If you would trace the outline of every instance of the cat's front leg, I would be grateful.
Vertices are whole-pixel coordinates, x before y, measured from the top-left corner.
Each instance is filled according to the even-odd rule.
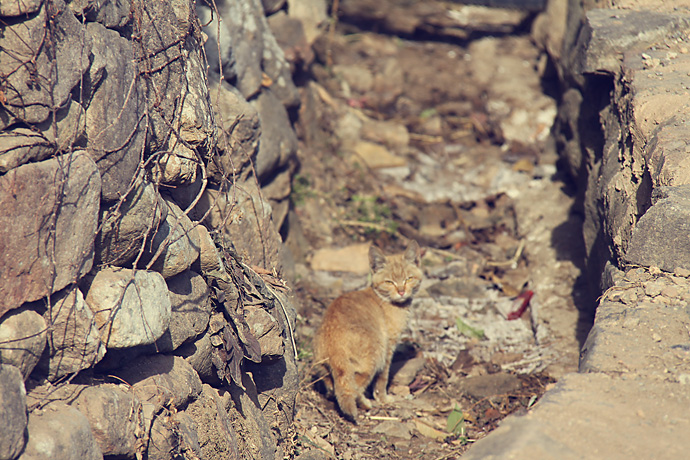
[[[383,373],[381,373],[377,381],[375,386],[373,395],[376,402],[380,404],[388,404],[393,401],[393,397],[388,394],[386,389],[388,381],[387,374],[386,372],[386,377],[383,377]]]
[[[393,398],[387,394],[387,389],[389,377],[392,358],[392,351],[388,355],[386,362],[382,371],[378,373],[374,387],[373,395],[375,400],[380,404],[387,404],[392,402]]]

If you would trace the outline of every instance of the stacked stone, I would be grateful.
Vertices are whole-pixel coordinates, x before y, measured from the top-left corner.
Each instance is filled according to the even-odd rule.
[[[213,280],[234,281],[226,269],[228,253],[262,273],[281,273],[279,228],[287,213],[291,162],[298,144],[287,112],[299,104],[289,65],[270,30],[260,1],[229,2],[220,8],[222,34],[214,22],[203,31],[197,15],[210,16],[209,8],[186,0],[168,2],[122,1],[0,0],[0,15],[5,25],[0,41],[0,392],[0,459],[127,458],[275,458],[282,430],[290,423],[296,390],[296,369],[288,330],[295,313],[284,294],[276,294],[277,301],[245,308],[234,302],[261,349],[257,364],[243,364],[243,385],[220,379],[211,359],[221,332],[234,321],[220,305],[229,303]]]

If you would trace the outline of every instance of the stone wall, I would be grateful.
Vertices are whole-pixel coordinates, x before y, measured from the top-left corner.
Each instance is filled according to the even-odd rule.
[[[586,245],[587,272],[593,288],[600,294],[592,328],[580,352],[579,372],[566,375],[522,416],[509,415],[495,431],[475,444],[463,457],[467,460],[497,458],[525,459],[604,458],[615,460],[631,458],[683,458],[690,447],[683,429],[677,429],[686,417],[690,379],[690,357],[687,336],[690,329],[690,252],[688,248],[690,196],[687,125],[690,112],[690,1],[622,0],[608,1],[550,0],[546,11],[537,21],[533,35],[550,55],[561,86],[558,120],[553,130],[563,162],[578,183],[585,221],[583,234]]]
[[[191,1],[0,0],[0,15],[4,26],[0,39],[0,357],[0,459],[135,458],[281,458],[285,455],[297,388],[296,353],[292,339],[295,315],[284,283],[279,229],[288,211],[291,165],[298,145],[288,114],[300,103],[291,75],[301,56],[293,52],[287,60],[269,26],[268,12],[278,21],[318,26],[318,14],[287,9],[285,1],[240,0],[196,5]],[[297,26],[298,36],[288,43],[306,43],[304,29]],[[307,2],[318,11],[325,10],[323,2]]]
[[[690,269],[690,257],[686,251],[687,233],[684,186],[690,184],[686,155],[686,125],[689,111],[687,102],[690,86],[686,80],[690,66],[690,2],[674,2],[630,0],[626,2],[587,2],[562,0],[549,2],[553,16],[566,14],[557,20],[569,22],[564,36],[549,36],[548,26],[539,34],[555,62],[562,88],[558,119],[554,131],[562,158],[580,186],[585,219],[584,236],[587,249],[588,272],[595,289],[604,290],[612,285],[617,269],[627,264],[656,267],[672,272],[677,268]]]

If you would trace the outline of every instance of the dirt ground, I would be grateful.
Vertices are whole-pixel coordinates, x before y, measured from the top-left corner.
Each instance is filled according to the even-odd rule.
[[[390,19],[384,28],[363,0],[343,12],[336,28],[315,44],[316,61],[303,75],[298,131],[301,139],[300,163],[294,178],[287,244],[293,257],[298,315],[297,335],[302,379],[296,418],[294,456],[311,451],[312,458],[366,459],[371,458],[442,459],[458,457],[510,413],[529,410],[546,389],[566,373],[577,370],[579,347],[588,331],[591,306],[581,272],[582,262],[581,219],[569,184],[557,169],[557,156],[548,133],[556,112],[547,58],[530,39],[528,14],[454,5],[444,7],[455,23],[439,26],[427,12],[411,7],[399,23],[415,25],[403,34]],[[395,402],[366,412],[356,426],[342,418],[334,401],[325,398],[311,380],[311,339],[328,304],[342,293],[367,285],[366,249],[372,242],[388,252],[400,251],[411,238],[422,245],[426,281],[411,307],[411,320],[395,358],[389,390]]]

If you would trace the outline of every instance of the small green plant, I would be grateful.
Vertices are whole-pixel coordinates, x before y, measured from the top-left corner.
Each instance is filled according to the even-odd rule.
[[[399,224],[392,219],[392,212],[389,206],[381,202],[378,196],[372,195],[359,195],[355,194],[350,198],[351,206],[349,214],[352,219],[358,222],[373,224],[369,227],[365,226],[365,233],[374,233],[380,231],[385,231],[392,234],[396,232]]]
[[[291,195],[290,196],[292,203],[296,206],[303,204],[306,197],[313,196],[313,192],[311,189],[311,181],[307,175],[296,174],[293,178]]]
[[[468,439],[466,435],[466,431],[464,414],[460,407],[456,405],[449,415],[447,419],[447,431],[452,434],[456,436],[461,440],[463,445],[467,443]]]
[[[426,119],[430,118],[435,115],[437,114],[437,112],[435,108],[428,108],[426,109],[425,109],[420,113],[419,118],[423,120]]]
[[[313,355],[313,353],[309,350],[304,349],[302,348],[298,348],[298,360],[302,361],[310,359]]]
[[[456,325],[459,331],[464,335],[469,338],[475,338],[480,340],[485,337],[484,332],[482,329],[475,328],[464,322],[461,318],[456,318]]]

